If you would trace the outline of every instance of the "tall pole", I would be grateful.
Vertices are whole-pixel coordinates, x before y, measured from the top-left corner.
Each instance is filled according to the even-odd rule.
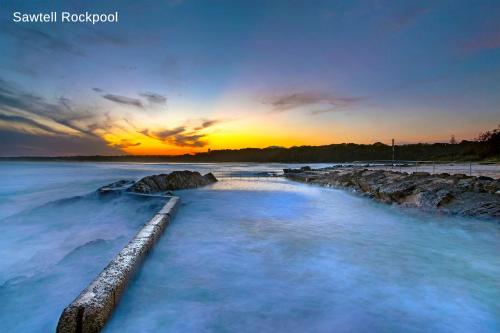
[[[394,166],[395,158],[395,143],[393,138],[392,140],[392,163]]]

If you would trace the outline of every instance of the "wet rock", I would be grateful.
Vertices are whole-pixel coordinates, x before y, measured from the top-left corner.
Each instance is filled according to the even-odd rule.
[[[203,176],[203,177],[207,179],[209,182],[214,183],[212,182],[216,182],[218,181],[216,177],[211,173],[208,173]]]
[[[187,171],[175,171],[169,174],[163,174],[148,176],[141,179],[128,188],[129,192],[143,193],[147,194],[175,190],[195,188],[208,185],[217,181],[216,177],[211,173],[202,176],[199,172],[194,172],[185,170]]]
[[[100,195],[102,195],[118,193],[121,191],[125,190],[134,184],[134,180],[121,180],[116,182],[115,182],[99,188],[97,191]]]
[[[412,175],[415,177],[428,176],[431,174],[428,172],[414,172]]]
[[[500,219],[500,181],[489,177],[473,177],[462,174],[451,175],[447,174],[430,174],[426,172],[416,172],[412,174],[382,170],[353,169],[315,170],[287,169],[284,177],[297,181],[316,184],[331,187],[347,188],[382,202],[420,208],[454,214]]]
[[[283,171],[285,174],[288,173],[300,173],[310,171],[312,170],[311,167],[307,166],[305,166],[298,169],[293,169],[287,168],[289,169],[283,169]]]
[[[171,191],[175,190],[195,188],[207,185],[218,181],[216,177],[211,173],[202,176],[199,172],[184,171],[175,171],[169,174],[163,174],[148,176],[143,178],[136,182],[132,180],[121,180],[102,187],[97,190],[100,195],[116,194],[118,195],[125,191],[143,194],[149,194],[158,193],[169,196],[174,195]]]

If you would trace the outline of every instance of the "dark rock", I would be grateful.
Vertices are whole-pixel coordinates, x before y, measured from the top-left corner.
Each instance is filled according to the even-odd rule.
[[[424,176],[428,176],[431,174],[428,172],[413,172],[412,175],[415,176],[419,177]]]
[[[129,188],[127,191],[139,193],[154,193],[166,191],[195,188],[208,185],[217,181],[216,177],[213,174],[209,173],[203,176],[198,172],[194,172],[185,170],[187,171],[175,171],[169,174],[162,174],[149,176],[145,177],[138,181]]]
[[[470,177],[462,173],[458,173],[460,174],[455,174],[448,176],[455,179],[465,179]]]
[[[326,186],[347,188],[386,203],[393,203],[401,205],[462,215],[494,218],[500,220],[500,180],[496,180],[489,177],[473,177],[462,174],[451,175],[446,173],[432,175],[426,172],[416,172],[412,174],[381,170],[353,169],[315,170],[302,171],[298,169],[294,169],[285,173],[285,177],[297,181],[311,183]]]
[[[116,182],[115,182],[99,188],[97,191],[101,195],[113,193],[118,194],[122,191],[125,190],[135,183],[134,182],[133,180],[121,180]]]
[[[285,174],[290,173],[298,173],[310,171],[312,170],[310,166],[305,166],[298,169],[290,169],[292,168],[283,169],[283,171]]]
[[[212,182],[216,182],[218,181],[216,177],[211,173],[208,173],[203,176],[203,177],[207,179],[208,181],[214,183]]]

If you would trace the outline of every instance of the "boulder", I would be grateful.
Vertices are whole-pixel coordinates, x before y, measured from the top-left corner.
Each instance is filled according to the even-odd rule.
[[[194,172],[185,170],[187,171],[175,171],[169,174],[163,174],[148,176],[141,179],[133,184],[127,191],[147,194],[168,191],[186,189],[195,188],[208,185],[217,181],[216,177],[211,173],[202,176],[199,172]]]

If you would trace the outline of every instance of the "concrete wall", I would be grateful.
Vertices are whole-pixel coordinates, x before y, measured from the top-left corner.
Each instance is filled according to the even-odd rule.
[[[146,254],[154,245],[170,222],[180,202],[179,197],[172,197],[167,203],[137,234],[108,265],[88,287],[69,305],[64,309],[57,326],[57,333],[83,333],[98,332],[102,329],[118,302],[125,289],[127,283],[139,267]]]

